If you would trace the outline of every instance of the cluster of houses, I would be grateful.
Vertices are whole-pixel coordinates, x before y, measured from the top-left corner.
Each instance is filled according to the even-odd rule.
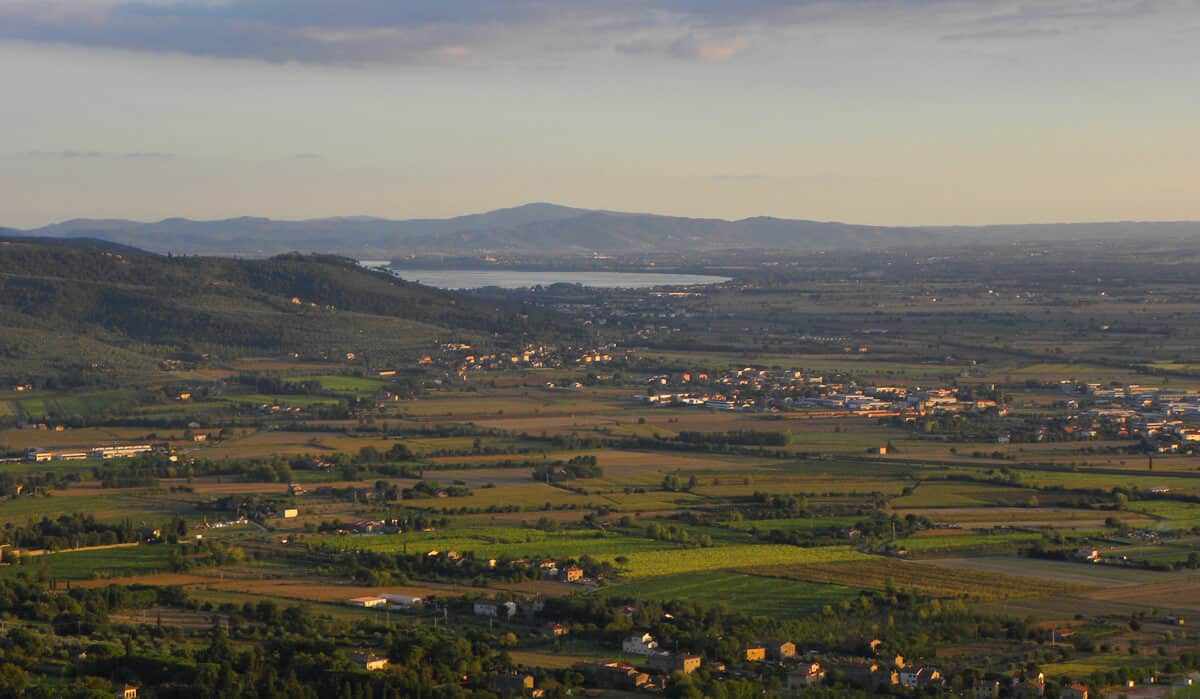
[[[440,346],[438,353],[423,356],[418,363],[424,366],[439,367],[455,374],[464,381],[472,373],[505,370],[516,368],[531,369],[554,369],[569,367],[597,365],[611,362],[620,357],[615,342],[597,346],[557,345],[549,344],[529,344],[516,351],[508,352],[475,352],[468,344],[457,343]]]
[[[923,694],[944,694],[950,691],[950,681],[939,668],[928,665],[910,665],[902,655],[884,654],[881,639],[848,638],[843,649],[852,653],[844,656],[820,654],[816,651],[798,652],[795,642],[776,639],[743,645],[733,668],[692,653],[665,650],[651,633],[639,632],[621,639],[619,659],[600,659],[573,664],[572,669],[582,674],[588,687],[626,691],[659,692],[666,689],[675,676],[692,674],[704,666],[712,671],[738,677],[752,677],[762,673],[754,667],[763,663],[785,673],[787,692],[802,694],[806,689],[831,682],[854,686],[870,692],[892,693],[901,689]],[[999,699],[1000,695],[1029,699],[1057,696],[1061,699],[1089,699],[1089,688],[1078,683],[1061,687],[1056,696],[1049,691],[1043,674],[1028,675],[989,675],[968,685],[960,695],[977,699]],[[546,609],[543,598],[512,600],[482,598],[471,601],[474,616],[503,621],[522,615],[534,619]],[[532,673],[508,672],[486,677],[487,688],[503,697],[544,697]],[[348,599],[347,604],[360,608],[408,610],[424,607],[428,602],[418,596],[396,592]],[[379,670],[387,668],[388,660],[372,653],[352,652],[347,657],[365,670]],[[551,640],[563,637],[571,631],[564,624],[550,621],[542,624],[533,634]],[[1189,687],[1193,680],[1189,677],[1183,681]],[[632,615],[632,607],[622,610]]]
[[[1170,389],[1132,384],[1116,387],[1105,387],[1097,383],[1077,383],[1065,379],[1059,384],[1062,392],[1070,397],[1065,402],[1065,407],[1071,411],[1063,431],[1076,439],[1096,439],[1106,437],[1120,439],[1140,438],[1156,446],[1160,453],[1184,451],[1200,446],[1200,428],[1195,425],[1200,416],[1200,392],[1192,390]]]
[[[264,403],[256,405],[254,409],[260,414],[277,415],[298,415],[304,412],[304,408],[296,405],[290,405],[283,403]]]
[[[957,388],[911,388],[899,386],[861,386],[854,382],[826,383],[823,376],[806,374],[799,369],[771,370],[747,367],[713,375],[702,372],[683,372],[667,375],[656,375],[645,379],[650,390],[634,399],[653,405],[696,406],[720,410],[798,410],[826,411],[830,416],[857,415],[874,417],[907,416],[993,411],[1003,415],[1008,410],[994,400],[961,398]]]
[[[832,675],[850,684],[870,690],[901,687],[917,690],[943,689],[947,683],[940,670],[930,666],[908,667],[901,655],[886,661],[876,658],[850,658],[821,662],[814,659],[814,653],[799,655],[795,643],[785,640],[772,639],[759,643],[746,645],[741,649],[739,661],[745,666],[757,663],[772,662],[786,667],[787,689],[798,690],[820,684]],[[699,669],[704,661],[697,655],[664,651],[650,633],[633,634],[622,640],[621,654],[635,659],[632,664],[612,661],[583,664],[575,668],[598,682],[599,686],[626,689],[651,689],[656,681],[655,675],[689,674]],[[720,672],[727,671],[723,663],[714,663],[714,669]],[[877,648],[880,641],[871,641],[871,648]]]

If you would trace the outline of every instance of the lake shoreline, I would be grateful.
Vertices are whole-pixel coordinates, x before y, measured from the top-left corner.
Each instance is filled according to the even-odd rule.
[[[493,287],[511,290],[550,286],[554,284],[577,284],[588,288],[607,289],[645,289],[659,287],[685,287],[706,286],[731,281],[730,277],[712,275],[660,272],[569,271],[561,270],[461,269],[400,268],[387,265],[377,267],[401,279],[447,290],[469,290]]]

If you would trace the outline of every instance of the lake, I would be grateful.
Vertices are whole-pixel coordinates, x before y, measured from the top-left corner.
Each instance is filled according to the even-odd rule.
[[[521,289],[539,285],[546,286],[557,283],[579,284],[586,287],[599,288],[648,288],[660,286],[693,286],[715,284],[730,281],[728,277],[688,274],[644,272],[529,271],[515,270],[456,270],[404,269],[386,268],[401,279],[444,289],[476,289],[486,287],[497,287],[507,289]]]

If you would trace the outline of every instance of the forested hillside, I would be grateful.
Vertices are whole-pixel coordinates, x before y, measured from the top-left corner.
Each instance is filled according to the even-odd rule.
[[[481,300],[405,282],[339,257],[290,255],[261,260],[160,256],[108,244],[0,239],[0,373],[12,381],[40,367],[76,373],[114,371],[124,367],[150,366],[174,352],[226,356],[294,354],[312,358],[333,358],[351,352],[368,363],[398,362],[428,348],[434,340],[462,336],[498,334],[515,339],[532,330],[553,332],[554,319],[538,309]]]

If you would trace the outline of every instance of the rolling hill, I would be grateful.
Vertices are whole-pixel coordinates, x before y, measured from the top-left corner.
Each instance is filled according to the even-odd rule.
[[[556,316],[540,310],[460,295],[398,280],[385,273],[367,270],[345,257],[294,254],[255,260],[226,258],[162,256],[96,240],[35,240],[0,237],[0,380],[20,381],[24,376],[50,372],[83,380],[82,375],[152,368],[165,357],[181,353],[230,357],[294,354],[313,359],[343,357],[351,351],[362,361],[375,366],[402,361],[427,350],[437,338],[497,336],[519,339],[525,332],[551,333],[560,327]]]
[[[91,237],[163,253],[228,255],[262,257],[293,251],[328,253],[363,259],[384,259],[408,255],[469,255],[487,253],[520,253],[546,255],[710,252],[730,249],[805,252],[828,250],[882,250],[917,246],[1028,241],[1115,240],[1134,238],[1177,239],[1200,235],[1200,222],[1124,222],[1016,225],[972,227],[885,227],[763,217],[732,221],[580,209],[539,203],[446,219],[391,220],[365,217],[346,217],[291,221],[247,217],[206,222],[175,218],[149,223],[132,221],[77,219],[21,233],[41,237]]]

